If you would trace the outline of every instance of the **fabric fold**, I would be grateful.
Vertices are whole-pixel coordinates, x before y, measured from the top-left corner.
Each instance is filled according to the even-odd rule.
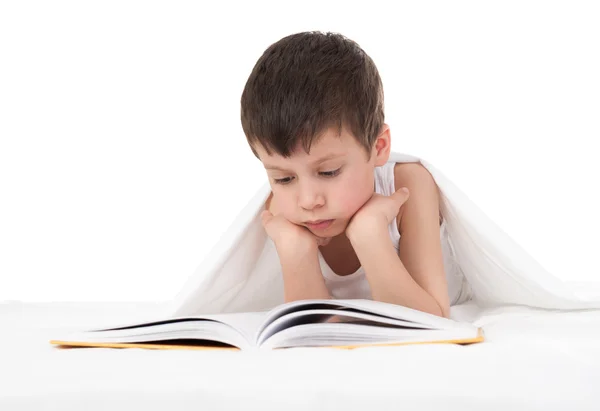
[[[404,153],[392,152],[388,161],[400,163],[419,162],[430,172],[439,187],[441,201],[440,208],[456,261],[470,288],[470,296],[477,305],[483,309],[494,306],[509,305],[521,305],[549,309],[567,310],[600,308],[600,287],[597,283],[575,284],[561,280],[547,271],[479,208],[444,174],[424,159]],[[174,298],[165,308],[165,316],[183,316],[208,313],[266,310],[284,302],[281,268],[275,246],[262,227],[260,216],[271,190],[268,181],[259,189],[233,221]]]

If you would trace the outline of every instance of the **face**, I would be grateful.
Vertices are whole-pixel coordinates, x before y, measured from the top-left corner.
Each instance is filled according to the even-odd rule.
[[[290,158],[285,158],[277,154],[268,155],[259,143],[255,149],[267,173],[273,195],[272,201],[277,203],[277,208],[284,217],[293,223],[307,227],[312,233],[320,237],[334,237],[344,233],[348,223],[352,217],[370,198],[374,192],[374,168],[385,164],[389,158],[390,146],[389,126],[385,125],[368,157],[364,149],[345,129],[339,137],[335,129],[328,130],[319,140],[313,142],[308,155],[299,144]],[[328,224],[317,226],[308,224],[320,220],[333,220]]]

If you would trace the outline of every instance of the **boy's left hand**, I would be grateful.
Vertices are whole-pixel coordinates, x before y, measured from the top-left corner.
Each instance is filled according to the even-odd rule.
[[[398,214],[401,206],[407,201],[410,195],[407,188],[403,187],[398,190],[389,196],[382,195],[378,193],[374,193],[372,197],[354,214],[347,226],[346,231],[348,235],[354,235],[358,231],[363,233],[373,230],[375,225],[386,227],[391,223]]]

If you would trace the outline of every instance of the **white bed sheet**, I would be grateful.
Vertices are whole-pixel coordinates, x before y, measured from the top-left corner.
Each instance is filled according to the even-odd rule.
[[[60,350],[49,344],[48,340],[68,331],[143,319],[162,308],[156,303],[40,303],[0,302],[0,410],[209,410],[213,409],[308,410],[326,409],[355,410],[373,409],[450,410],[494,410],[521,409],[562,410],[600,410],[600,311],[552,312],[515,307],[490,310],[475,318],[470,304],[453,307],[452,317],[472,321],[485,327],[487,342],[468,346],[448,345],[423,345],[342,350],[322,348],[253,353],[211,351],[86,349]]]

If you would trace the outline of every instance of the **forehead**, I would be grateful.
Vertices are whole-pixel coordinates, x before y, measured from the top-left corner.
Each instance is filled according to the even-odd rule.
[[[336,129],[329,129],[324,133],[313,140],[308,154],[302,146],[302,142],[298,142],[290,157],[286,158],[273,151],[270,156],[263,147],[259,143],[254,147],[261,161],[265,164],[313,163],[318,161],[323,162],[330,159],[344,156],[348,154],[358,146],[355,139],[343,129],[341,135],[338,134]]]

